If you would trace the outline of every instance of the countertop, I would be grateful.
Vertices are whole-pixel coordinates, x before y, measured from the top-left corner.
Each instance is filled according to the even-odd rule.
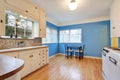
[[[0,53],[9,52],[22,50],[33,49],[38,48],[42,48],[47,47],[49,46],[29,46],[31,47],[26,47],[14,48],[6,49],[2,49],[1,48]]]
[[[4,79],[9,77],[15,74],[20,71],[23,67],[24,65],[24,61],[20,59],[18,59],[11,57],[1,54],[0,55],[0,80],[4,80]]]

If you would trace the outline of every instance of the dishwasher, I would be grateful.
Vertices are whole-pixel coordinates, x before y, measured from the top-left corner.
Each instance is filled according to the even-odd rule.
[[[120,80],[120,51],[119,51],[114,50],[110,52],[109,61],[109,74],[110,80]]]
[[[109,58],[110,52],[109,54],[110,50],[108,48],[104,48],[102,52],[102,68],[104,80],[110,80],[109,77],[109,66],[108,68],[109,62]]]
[[[102,52],[102,68],[103,72],[104,80],[120,80],[120,51],[118,51],[108,48],[104,48]]]

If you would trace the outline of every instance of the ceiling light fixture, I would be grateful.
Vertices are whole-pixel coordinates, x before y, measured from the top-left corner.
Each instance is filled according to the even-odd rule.
[[[69,8],[70,10],[74,10],[77,9],[77,2],[75,0],[71,0],[69,4]]]

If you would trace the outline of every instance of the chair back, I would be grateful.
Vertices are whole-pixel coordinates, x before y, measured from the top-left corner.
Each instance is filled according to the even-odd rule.
[[[82,49],[84,53],[85,46],[84,44],[82,48]]]
[[[68,49],[68,45],[66,44],[64,45],[65,49],[65,54]]]

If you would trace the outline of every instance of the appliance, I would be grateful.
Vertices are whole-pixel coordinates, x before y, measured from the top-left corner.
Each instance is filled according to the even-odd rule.
[[[69,8],[70,10],[74,10],[77,9],[77,2],[75,0],[71,0],[69,4]]]
[[[107,80],[120,80],[120,51],[111,49],[109,48],[104,48],[102,52],[102,63],[103,71],[104,79]]]

